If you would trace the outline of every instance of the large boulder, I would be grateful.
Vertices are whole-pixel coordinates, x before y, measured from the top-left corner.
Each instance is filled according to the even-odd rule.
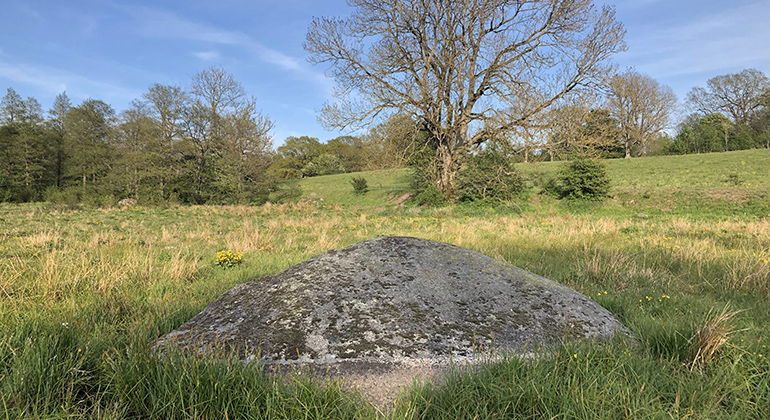
[[[628,331],[612,314],[587,297],[563,285],[472,251],[449,244],[408,237],[384,237],[361,242],[340,250],[329,251],[294,266],[279,274],[265,277],[234,287],[177,329],[158,339],[157,348],[176,346],[201,353],[222,350],[237,353],[244,360],[256,360],[265,365],[345,366],[347,371],[363,372],[388,366],[445,366],[449,364],[487,360],[500,352],[531,353],[565,340],[582,339],[605,339]]]

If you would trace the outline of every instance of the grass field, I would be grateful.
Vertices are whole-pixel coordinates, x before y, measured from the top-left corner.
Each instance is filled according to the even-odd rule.
[[[433,419],[456,418],[606,418],[709,418],[770,419],[770,150],[718,154],[608,161],[614,197],[604,204],[570,205],[538,194],[536,185],[526,201],[495,208],[472,206],[425,208],[392,205],[389,198],[405,189],[409,181],[405,170],[364,173],[371,191],[363,197],[354,195],[346,174],[301,181],[305,201],[284,205],[67,210],[44,204],[0,206],[0,411],[6,418],[360,418]],[[323,251],[383,235],[407,235],[455,243],[561,282],[597,300],[632,328],[641,345],[565,345],[551,355],[535,360],[512,359],[489,365],[474,373],[458,372],[441,385],[416,384],[383,413],[340,384],[324,384],[300,375],[284,382],[262,374],[257,366],[178,355],[158,360],[149,349],[154,339],[180,325],[233,285],[278,271]],[[560,167],[560,163],[521,164],[521,170],[537,185]],[[244,252],[243,263],[229,270],[214,265],[216,252],[226,249]],[[709,346],[723,344],[711,355]]]
[[[632,215],[642,212],[652,215],[680,215],[688,218],[709,219],[716,217],[760,217],[770,213],[770,149],[761,149],[720,153],[607,160],[607,170],[612,180],[614,197],[601,208],[591,208],[592,212],[607,215]],[[382,205],[409,189],[409,169],[398,169],[356,173],[369,181],[370,193],[362,197],[354,195],[348,181],[355,175],[344,174],[303,179],[300,184],[306,198],[322,198],[327,201],[341,204]],[[548,178],[555,175],[564,164],[563,162],[519,163],[518,170],[535,185],[534,191]],[[539,203],[534,206],[536,210],[553,209]],[[531,197],[524,202],[532,203]]]

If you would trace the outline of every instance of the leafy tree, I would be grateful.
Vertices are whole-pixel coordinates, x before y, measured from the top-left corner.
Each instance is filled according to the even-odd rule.
[[[64,176],[71,183],[78,183],[84,188],[88,185],[94,186],[98,180],[108,172],[111,165],[112,148],[111,141],[115,120],[115,113],[111,106],[100,100],[88,99],[78,106],[71,109],[64,117],[63,124],[65,133],[64,140],[64,146],[66,153],[64,163]]]
[[[679,153],[701,153],[723,151],[730,150],[730,139],[733,137],[734,125],[724,114],[715,113],[700,117],[694,114],[687,117],[684,122],[680,124],[679,131],[674,140],[671,147],[674,152]]]
[[[55,187],[63,187],[63,182],[65,150],[64,148],[65,134],[64,119],[66,115],[72,108],[71,102],[65,91],[56,96],[52,107],[48,112],[49,116],[48,125],[49,129],[48,132],[51,145],[53,149],[53,175],[55,179]]]
[[[405,114],[397,114],[371,128],[365,138],[366,148],[368,155],[366,169],[400,168],[413,164],[415,154],[426,148],[427,138],[427,133],[421,129],[413,118]]]
[[[227,202],[242,200],[254,184],[255,171],[254,156],[260,159],[270,145],[268,134],[272,127],[272,122],[257,112],[254,98],[247,98],[244,88],[231,75],[220,68],[213,67],[199,73],[193,78],[190,100],[186,103],[175,89],[166,89],[166,96],[177,99],[174,103],[184,104],[182,118],[182,143],[179,148],[186,169],[181,177],[177,179],[176,188],[184,202],[203,203],[212,201]]]
[[[0,102],[0,121],[5,125],[9,125],[26,119],[26,109],[25,104],[21,96],[12,88],[8,88],[5,95]]]
[[[246,202],[261,202],[266,200],[267,195],[274,187],[274,181],[267,173],[267,169],[273,156],[271,138],[269,134],[273,126],[272,122],[257,112],[255,102],[252,100],[245,103],[238,109],[226,116],[224,120],[224,137],[223,148],[217,163],[219,173],[217,180],[219,190],[223,191],[230,197],[223,201]]]
[[[341,173],[345,172],[345,168],[341,159],[334,155],[329,153],[322,153],[316,157],[302,169],[303,175],[308,177]]]
[[[582,102],[558,107],[553,109],[544,116],[547,126],[544,137],[545,144],[539,146],[546,151],[551,160],[579,155],[597,157],[608,157],[617,152],[621,134],[618,121],[605,109],[590,108],[591,102]]]
[[[115,163],[107,178],[107,182],[113,191],[120,197],[131,197],[140,202],[149,203],[162,201],[166,199],[162,186],[162,179],[167,170],[164,166],[165,160],[165,152],[161,134],[161,128],[141,103],[135,103],[133,107],[120,115],[118,124],[114,131],[113,145]]]
[[[342,136],[329,140],[323,147],[325,152],[333,155],[341,161],[344,169],[343,172],[356,172],[365,170],[367,166],[367,162],[371,155],[371,151],[367,149],[365,144],[362,139],[352,136]]]
[[[622,25],[615,21],[614,10],[607,6],[598,11],[591,0],[561,0],[428,2],[416,0],[352,0],[353,14],[347,19],[323,18],[313,20],[307,36],[306,47],[312,62],[330,64],[332,76],[339,86],[337,101],[324,108],[323,121],[333,127],[360,126],[380,117],[400,113],[410,116],[429,134],[424,140],[434,153],[428,174],[435,186],[447,196],[453,196],[456,175],[470,149],[519,126],[525,126],[531,118],[580,88],[593,85],[607,74],[605,59],[624,49]]]
[[[3,200],[12,201],[27,201],[39,198],[50,175],[50,154],[49,145],[46,140],[41,109],[39,103],[33,98],[24,99],[12,89],[8,89],[6,94],[0,101],[0,129],[0,159],[3,163],[0,173],[0,186],[4,191],[0,196]]]
[[[314,159],[323,153],[323,146],[317,138],[305,136],[299,137],[288,137],[285,141],[283,145],[278,147],[277,151],[279,158],[273,165],[272,171],[286,178],[300,178],[303,174],[303,169]]]

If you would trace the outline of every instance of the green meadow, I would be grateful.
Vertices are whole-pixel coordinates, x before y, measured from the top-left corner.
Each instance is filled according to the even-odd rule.
[[[513,203],[495,206],[465,204],[443,207],[423,207],[398,203],[410,184],[408,169],[308,178],[298,182],[302,197],[293,203],[252,206],[181,206],[165,208],[67,208],[45,203],[0,206],[0,414],[6,418],[79,418],[416,419],[543,419],[770,418],[770,149],[605,161],[612,181],[612,198],[602,203],[564,203],[540,193],[541,186],[563,166],[563,162],[527,163],[518,166],[530,186],[528,193]],[[342,383],[322,381],[299,373],[286,379],[265,375],[257,365],[185,354],[156,358],[151,349],[154,340],[187,320],[232,286],[278,272],[321,252],[384,235],[408,235],[458,244],[568,285],[598,301],[624,322],[637,336],[639,343],[565,344],[553,352],[535,359],[510,358],[469,371],[457,370],[440,383],[415,383],[388,406],[374,406]],[[217,251],[242,252],[242,263],[226,269],[216,264]],[[368,180],[369,193],[355,195],[348,179],[361,175]]]

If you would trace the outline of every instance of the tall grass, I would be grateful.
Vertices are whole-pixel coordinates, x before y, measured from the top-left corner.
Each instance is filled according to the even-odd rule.
[[[770,418],[770,253],[770,218],[755,213],[761,206],[698,207],[689,195],[674,196],[665,186],[653,190],[645,206],[662,204],[654,199],[660,193],[683,213],[648,210],[643,218],[620,197],[598,207],[570,208],[536,195],[528,206],[492,209],[479,207],[423,208],[387,206],[387,179],[376,178],[364,204],[323,198],[282,205],[147,209],[59,210],[43,205],[0,205],[0,413],[9,418],[409,418]],[[152,355],[152,341],[186,321],[231,286],[279,271],[320,252],[383,235],[408,235],[458,244],[572,286],[615,313],[636,335],[638,342],[603,345],[564,346],[543,357],[524,360],[513,358],[474,370],[458,371],[437,383],[417,385],[403,393],[395,404],[375,408],[339,383],[328,384],[302,375],[278,378],[226,357],[217,361],[182,354],[159,358]],[[216,252],[225,248],[243,252],[243,263],[227,270],[213,264]],[[763,186],[748,186],[752,178],[740,187],[761,195]]]

